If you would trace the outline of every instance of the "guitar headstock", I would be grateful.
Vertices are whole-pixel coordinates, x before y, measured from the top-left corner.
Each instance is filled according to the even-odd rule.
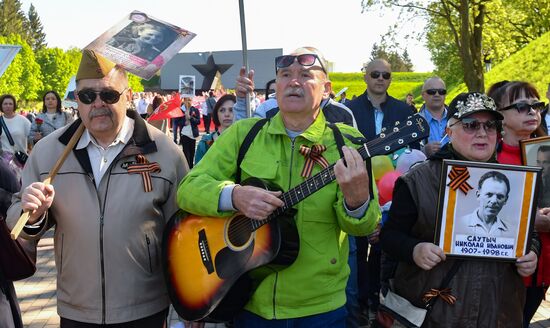
[[[377,138],[368,142],[366,145],[370,157],[378,155],[383,155],[391,153],[401,148],[405,147],[411,143],[425,138],[429,136],[429,126],[426,120],[418,114],[408,117],[404,122],[396,121],[394,126],[388,133],[388,129],[383,128]]]

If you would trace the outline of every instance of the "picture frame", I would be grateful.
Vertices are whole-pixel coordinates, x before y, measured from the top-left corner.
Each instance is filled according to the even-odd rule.
[[[521,160],[523,165],[542,167],[540,190],[539,191],[538,207],[543,208],[550,207],[550,136],[546,136],[542,137],[534,138],[524,140],[520,140]]]
[[[180,97],[183,98],[187,97],[191,98],[195,97],[195,76],[193,75],[179,75],[179,89]]]
[[[441,174],[435,238],[434,243],[443,249],[446,256],[469,259],[482,259],[513,262],[529,252],[537,205],[541,168],[536,167],[451,160],[443,160]]]
[[[100,53],[129,72],[147,80],[154,76],[162,66],[174,56],[190,41],[197,35],[187,30],[155,18],[139,11],[133,11],[122,20],[85,47]]]

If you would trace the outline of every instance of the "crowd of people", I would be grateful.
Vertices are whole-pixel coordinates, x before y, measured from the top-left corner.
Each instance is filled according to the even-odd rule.
[[[302,47],[275,59],[274,80],[269,81],[254,103],[253,118],[247,118],[246,98],[257,94],[253,71],[240,70],[233,94],[211,90],[195,98],[182,98],[179,117],[164,121],[146,120],[172,97],[150,92],[130,93],[126,72],[99,54],[85,49],[76,77],[77,115],[61,109],[61,97],[53,90],[43,94],[43,110],[33,117],[19,115],[16,98],[8,94],[1,96],[1,147],[0,174],[0,215],[12,227],[24,211],[30,214],[21,236],[35,242],[54,226],[55,259],[57,271],[57,304],[61,327],[165,327],[170,300],[163,268],[163,234],[167,221],[179,210],[207,217],[227,217],[239,212],[254,221],[262,222],[289,202],[281,195],[332,164],[332,179],[325,186],[293,206],[299,252],[293,263],[285,266],[267,266],[244,307],[226,325],[234,327],[408,327],[405,320],[388,311],[386,299],[394,293],[416,308],[428,309],[420,327],[528,327],[550,284],[550,194],[546,192],[550,151],[542,146],[535,157],[543,172],[530,247],[514,261],[452,258],[434,243],[443,160],[522,165],[520,141],[547,135],[550,124],[548,109],[533,84],[522,81],[503,81],[491,87],[487,94],[474,92],[460,94],[448,103],[445,81],[436,76],[428,78],[421,87],[422,106],[416,107],[411,93],[403,102],[387,94],[392,80],[391,64],[379,58],[364,66],[365,93],[349,99],[344,91],[338,102],[334,97],[326,60],[318,48]],[[456,225],[478,236],[508,233],[507,224],[498,215],[512,192],[509,180],[499,172],[488,172],[475,187],[480,206]],[[428,137],[388,156],[364,158],[356,148],[375,139],[413,115],[423,116],[430,128]],[[0,327],[23,327],[12,284],[2,278],[0,301]],[[72,139],[77,141],[57,175],[54,185],[42,182]],[[259,178],[281,190],[273,191],[246,184],[247,178]],[[185,323],[190,327],[203,327],[205,319]],[[435,301],[425,293],[435,290]]]

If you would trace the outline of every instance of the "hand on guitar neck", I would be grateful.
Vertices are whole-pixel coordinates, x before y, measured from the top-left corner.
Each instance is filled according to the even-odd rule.
[[[370,187],[370,183],[368,173],[363,159],[357,150],[350,147],[342,146],[345,162],[340,158],[334,167],[334,172],[339,186],[343,193],[346,205],[350,211],[360,207],[369,199]]]
[[[280,191],[274,192],[251,186],[244,186],[236,185],[232,192],[233,207],[250,219],[262,220],[267,218],[271,213],[279,207],[284,206],[284,202],[278,197],[282,194]]]

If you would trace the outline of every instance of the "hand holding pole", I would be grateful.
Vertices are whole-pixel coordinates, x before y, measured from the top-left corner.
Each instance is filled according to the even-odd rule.
[[[69,154],[72,150],[80,138],[85,128],[84,124],[80,123],[80,124],[74,135],[72,136],[63,152],[60,157],[57,161],[47,177],[43,182],[45,185],[50,185]],[[10,234],[13,240],[17,239],[22,230],[29,219],[30,215],[29,211],[25,211],[20,217],[12,230]]]

